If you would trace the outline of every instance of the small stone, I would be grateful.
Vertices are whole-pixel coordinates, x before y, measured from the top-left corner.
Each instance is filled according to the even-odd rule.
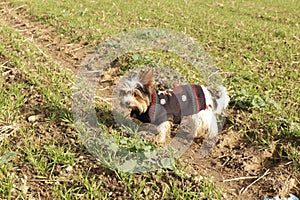
[[[73,167],[70,165],[68,165],[66,169],[67,172],[69,172],[73,171]]]
[[[37,115],[33,115],[28,117],[28,121],[30,122],[34,122],[44,118],[46,116],[43,114],[39,114]]]
[[[11,70],[9,70],[2,73],[3,78],[4,77],[7,77],[11,72]]]

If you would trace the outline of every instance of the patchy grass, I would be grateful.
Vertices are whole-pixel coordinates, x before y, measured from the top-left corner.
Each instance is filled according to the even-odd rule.
[[[212,182],[206,182],[210,187],[204,186],[202,190],[207,192],[200,193],[193,183],[202,183],[192,179],[178,176],[173,180],[180,179],[185,182],[189,182],[190,186],[186,187],[181,183],[170,185],[168,180],[171,172],[159,172],[166,180],[165,184],[157,186],[153,185],[153,175],[137,176],[128,174],[120,175],[116,172],[111,173],[110,177],[89,171],[103,167],[93,159],[87,158],[88,152],[82,152],[84,148],[77,137],[70,116],[70,95],[73,76],[60,67],[38,47],[26,40],[14,30],[2,23],[0,50],[1,48],[2,64],[1,73],[5,76],[2,82],[1,98],[2,106],[1,120],[3,124],[1,152],[1,172],[2,176],[1,198],[11,199],[42,198],[50,197],[67,199],[71,198],[86,199],[106,199],[125,195],[129,198],[150,198],[154,196],[154,192],[163,198],[182,198],[186,196],[191,196],[196,199],[212,194],[213,197],[220,199],[220,195]],[[112,187],[118,187],[115,191]],[[145,187],[149,192],[145,193]],[[155,190],[158,186],[160,191]]]
[[[256,149],[263,151],[272,149],[271,163],[284,162],[293,163],[293,170],[289,172],[299,178],[300,148],[300,122],[299,118],[300,102],[299,66],[300,38],[299,16],[300,3],[292,0],[285,2],[275,1],[161,1],[157,2],[147,1],[132,2],[124,1],[64,1],[10,0],[1,3],[1,9],[9,9],[18,16],[26,15],[29,19],[54,29],[53,37],[62,37],[70,43],[86,42],[91,48],[106,38],[122,31],[142,27],[157,27],[171,29],[184,33],[196,39],[214,59],[224,79],[224,84],[229,88],[231,99],[229,120],[226,130],[233,130],[239,135],[245,136],[243,142],[254,145]],[[134,199],[220,199],[226,197],[210,178],[199,179],[189,176],[185,176],[178,172],[162,171],[141,175],[121,174],[107,170],[88,154],[78,138],[71,119],[70,108],[71,90],[74,74],[58,65],[49,53],[18,32],[5,21],[0,20],[0,73],[2,73],[0,95],[0,175],[1,181],[0,192],[1,198],[8,199],[48,198],[71,199],[108,199],[123,196]],[[165,55],[159,60],[162,54],[153,52],[134,53],[125,58],[125,64],[132,66],[144,64],[165,64],[179,68],[182,60],[175,56]],[[102,126],[113,123],[106,114]],[[190,71],[183,71],[191,81],[195,80]],[[39,116],[38,120],[28,121],[30,116]],[[110,108],[103,108],[102,113],[107,114]],[[109,134],[112,127],[107,127]]]

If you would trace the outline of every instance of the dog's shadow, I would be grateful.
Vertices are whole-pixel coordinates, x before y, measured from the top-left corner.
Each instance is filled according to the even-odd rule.
[[[100,124],[104,124],[108,127],[116,126],[115,125],[115,121],[112,110],[107,106],[105,105],[101,105],[103,106],[97,106],[95,109],[97,118],[97,122]]]

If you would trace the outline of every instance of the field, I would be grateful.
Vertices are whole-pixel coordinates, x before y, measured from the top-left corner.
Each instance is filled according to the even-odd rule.
[[[162,0],[158,1],[118,1],[105,0],[101,1],[87,0],[42,1],[38,0],[5,0],[0,2],[0,142],[0,199],[261,199],[278,195],[285,197],[293,194],[300,198],[300,78],[300,2],[295,0],[279,1],[195,1]],[[185,154],[176,161],[176,166],[146,173],[134,174],[120,172],[106,166],[90,154],[77,133],[72,116],[72,90],[77,72],[86,56],[102,41],[121,32],[145,27],[155,27],[177,31],[195,39],[205,50],[216,64],[231,97],[226,123],[217,143],[206,158],[197,158],[197,149],[201,144],[201,140],[196,140]],[[112,117],[109,99],[112,89],[121,76],[133,66],[145,64],[166,64],[178,69],[192,82],[198,80],[196,75],[191,76],[191,71],[181,69],[182,59],[164,52],[144,52],[125,55],[111,64],[111,68],[101,75],[106,79],[98,85],[106,89],[99,92],[100,102],[95,106],[101,127],[124,145],[136,150],[140,148],[139,144],[123,136],[122,131],[117,128]]]

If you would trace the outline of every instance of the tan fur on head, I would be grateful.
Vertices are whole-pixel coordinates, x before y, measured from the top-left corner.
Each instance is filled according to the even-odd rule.
[[[139,113],[144,113],[146,112],[148,107],[150,104],[150,99],[149,97],[151,96],[155,81],[154,80],[153,71],[151,70],[148,71],[140,75],[140,79],[142,86],[143,84],[143,89],[144,93],[143,93],[138,89],[134,89],[132,95],[134,96],[135,100],[134,99],[136,107],[132,109],[137,109],[141,112]]]
[[[142,113],[146,112],[148,107],[150,103],[150,99],[147,96],[137,89],[134,89],[132,93],[132,94],[134,98],[133,102],[131,103],[135,106],[132,107],[132,109],[137,109]]]

